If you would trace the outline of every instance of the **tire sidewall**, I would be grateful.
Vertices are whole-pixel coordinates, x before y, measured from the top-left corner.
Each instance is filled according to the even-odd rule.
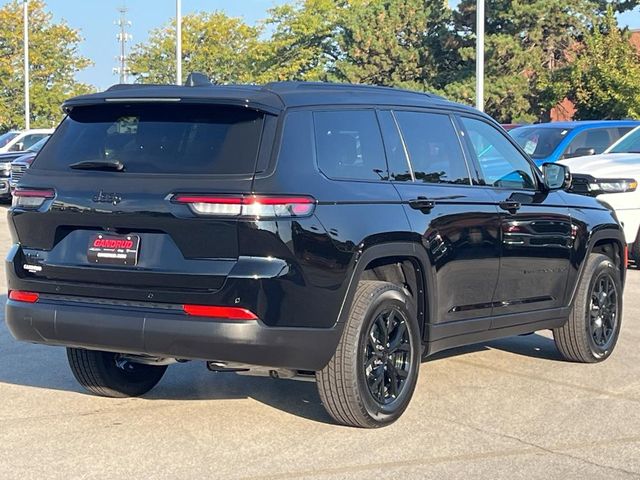
[[[592,271],[583,306],[581,313],[583,317],[584,325],[584,332],[586,343],[593,358],[597,361],[601,361],[609,357],[615,348],[620,333],[623,309],[622,294],[622,284],[620,278],[620,273],[610,259],[603,259],[596,264]],[[617,303],[617,317],[612,339],[605,348],[598,346],[593,339],[590,329],[590,310],[591,294],[596,283],[604,273],[608,274],[614,283],[616,289]]]
[[[391,287],[387,290],[381,292],[377,297],[372,299],[361,323],[354,358],[355,364],[351,366],[357,371],[357,385],[362,404],[368,416],[381,426],[391,423],[401,416],[411,400],[417,381],[421,358],[421,345],[419,329],[415,313],[412,308],[409,300],[401,290]],[[363,351],[367,341],[368,332],[379,313],[390,308],[395,308],[404,315],[411,342],[412,349],[409,374],[398,398],[389,405],[381,405],[374,399],[369,390],[363,366]]]

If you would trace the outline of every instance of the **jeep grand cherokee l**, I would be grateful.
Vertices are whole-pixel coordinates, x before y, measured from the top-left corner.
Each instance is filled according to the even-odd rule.
[[[169,363],[204,359],[211,370],[254,371],[280,377],[315,377],[323,404],[337,423],[376,428],[397,420],[410,402],[423,356],[457,346],[552,328],[557,346],[565,359],[580,362],[599,362],[611,355],[620,330],[625,253],[624,235],[613,213],[595,199],[565,192],[571,178],[565,166],[546,164],[544,179],[519,146],[493,120],[475,110],[429,94],[364,86],[305,83],[278,83],[261,86],[216,86],[190,81],[191,86],[117,86],[105,92],[73,98],[64,104],[66,117],[23,176],[8,217],[14,242],[7,259],[9,295],[6,320],[12,335],[20,340],[66,347],[70,366],[77,380],[92,393],[113,397],[143,395],[160,380]]]

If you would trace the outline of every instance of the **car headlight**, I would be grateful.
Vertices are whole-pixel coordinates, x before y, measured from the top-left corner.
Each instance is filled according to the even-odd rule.
[[[631,192],[637,190],[638,182],[634,179],[597,179],[596,181],[589,184],[589,190],[600,194],[619,193]]]
[[[2,162],[4,163],[0,163],[0,174],[7,176],[10,174],[11,170],[11,163],[9,162]]]

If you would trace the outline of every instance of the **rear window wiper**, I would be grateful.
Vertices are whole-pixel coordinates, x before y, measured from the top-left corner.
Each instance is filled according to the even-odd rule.
[[[73,163],[68,166],[73,169],[88,170],[103,170],[124,171],[125,168],[123,163],[118,160],[99,160],[95,161],[84,161]]]

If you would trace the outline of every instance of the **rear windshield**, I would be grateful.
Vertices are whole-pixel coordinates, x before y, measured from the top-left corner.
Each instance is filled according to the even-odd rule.
[[[563,128],[555,128],[530,126],[532,127],[522,127],[511,130],[509,133],[527,153],[534,159],[542,159],[550,156],[558,146],[567,136],[571,129]]]
[[[45,145],[34,163],[34,168],[53,170],[67,170],[71,164],[80,162],[119,161],[123,164],[125,173],[195,174],[254,174],[262,127],[263,115],[255,111],[244,108],[208,105],[170,104],[135,104],[127,104],[75,107]]]

